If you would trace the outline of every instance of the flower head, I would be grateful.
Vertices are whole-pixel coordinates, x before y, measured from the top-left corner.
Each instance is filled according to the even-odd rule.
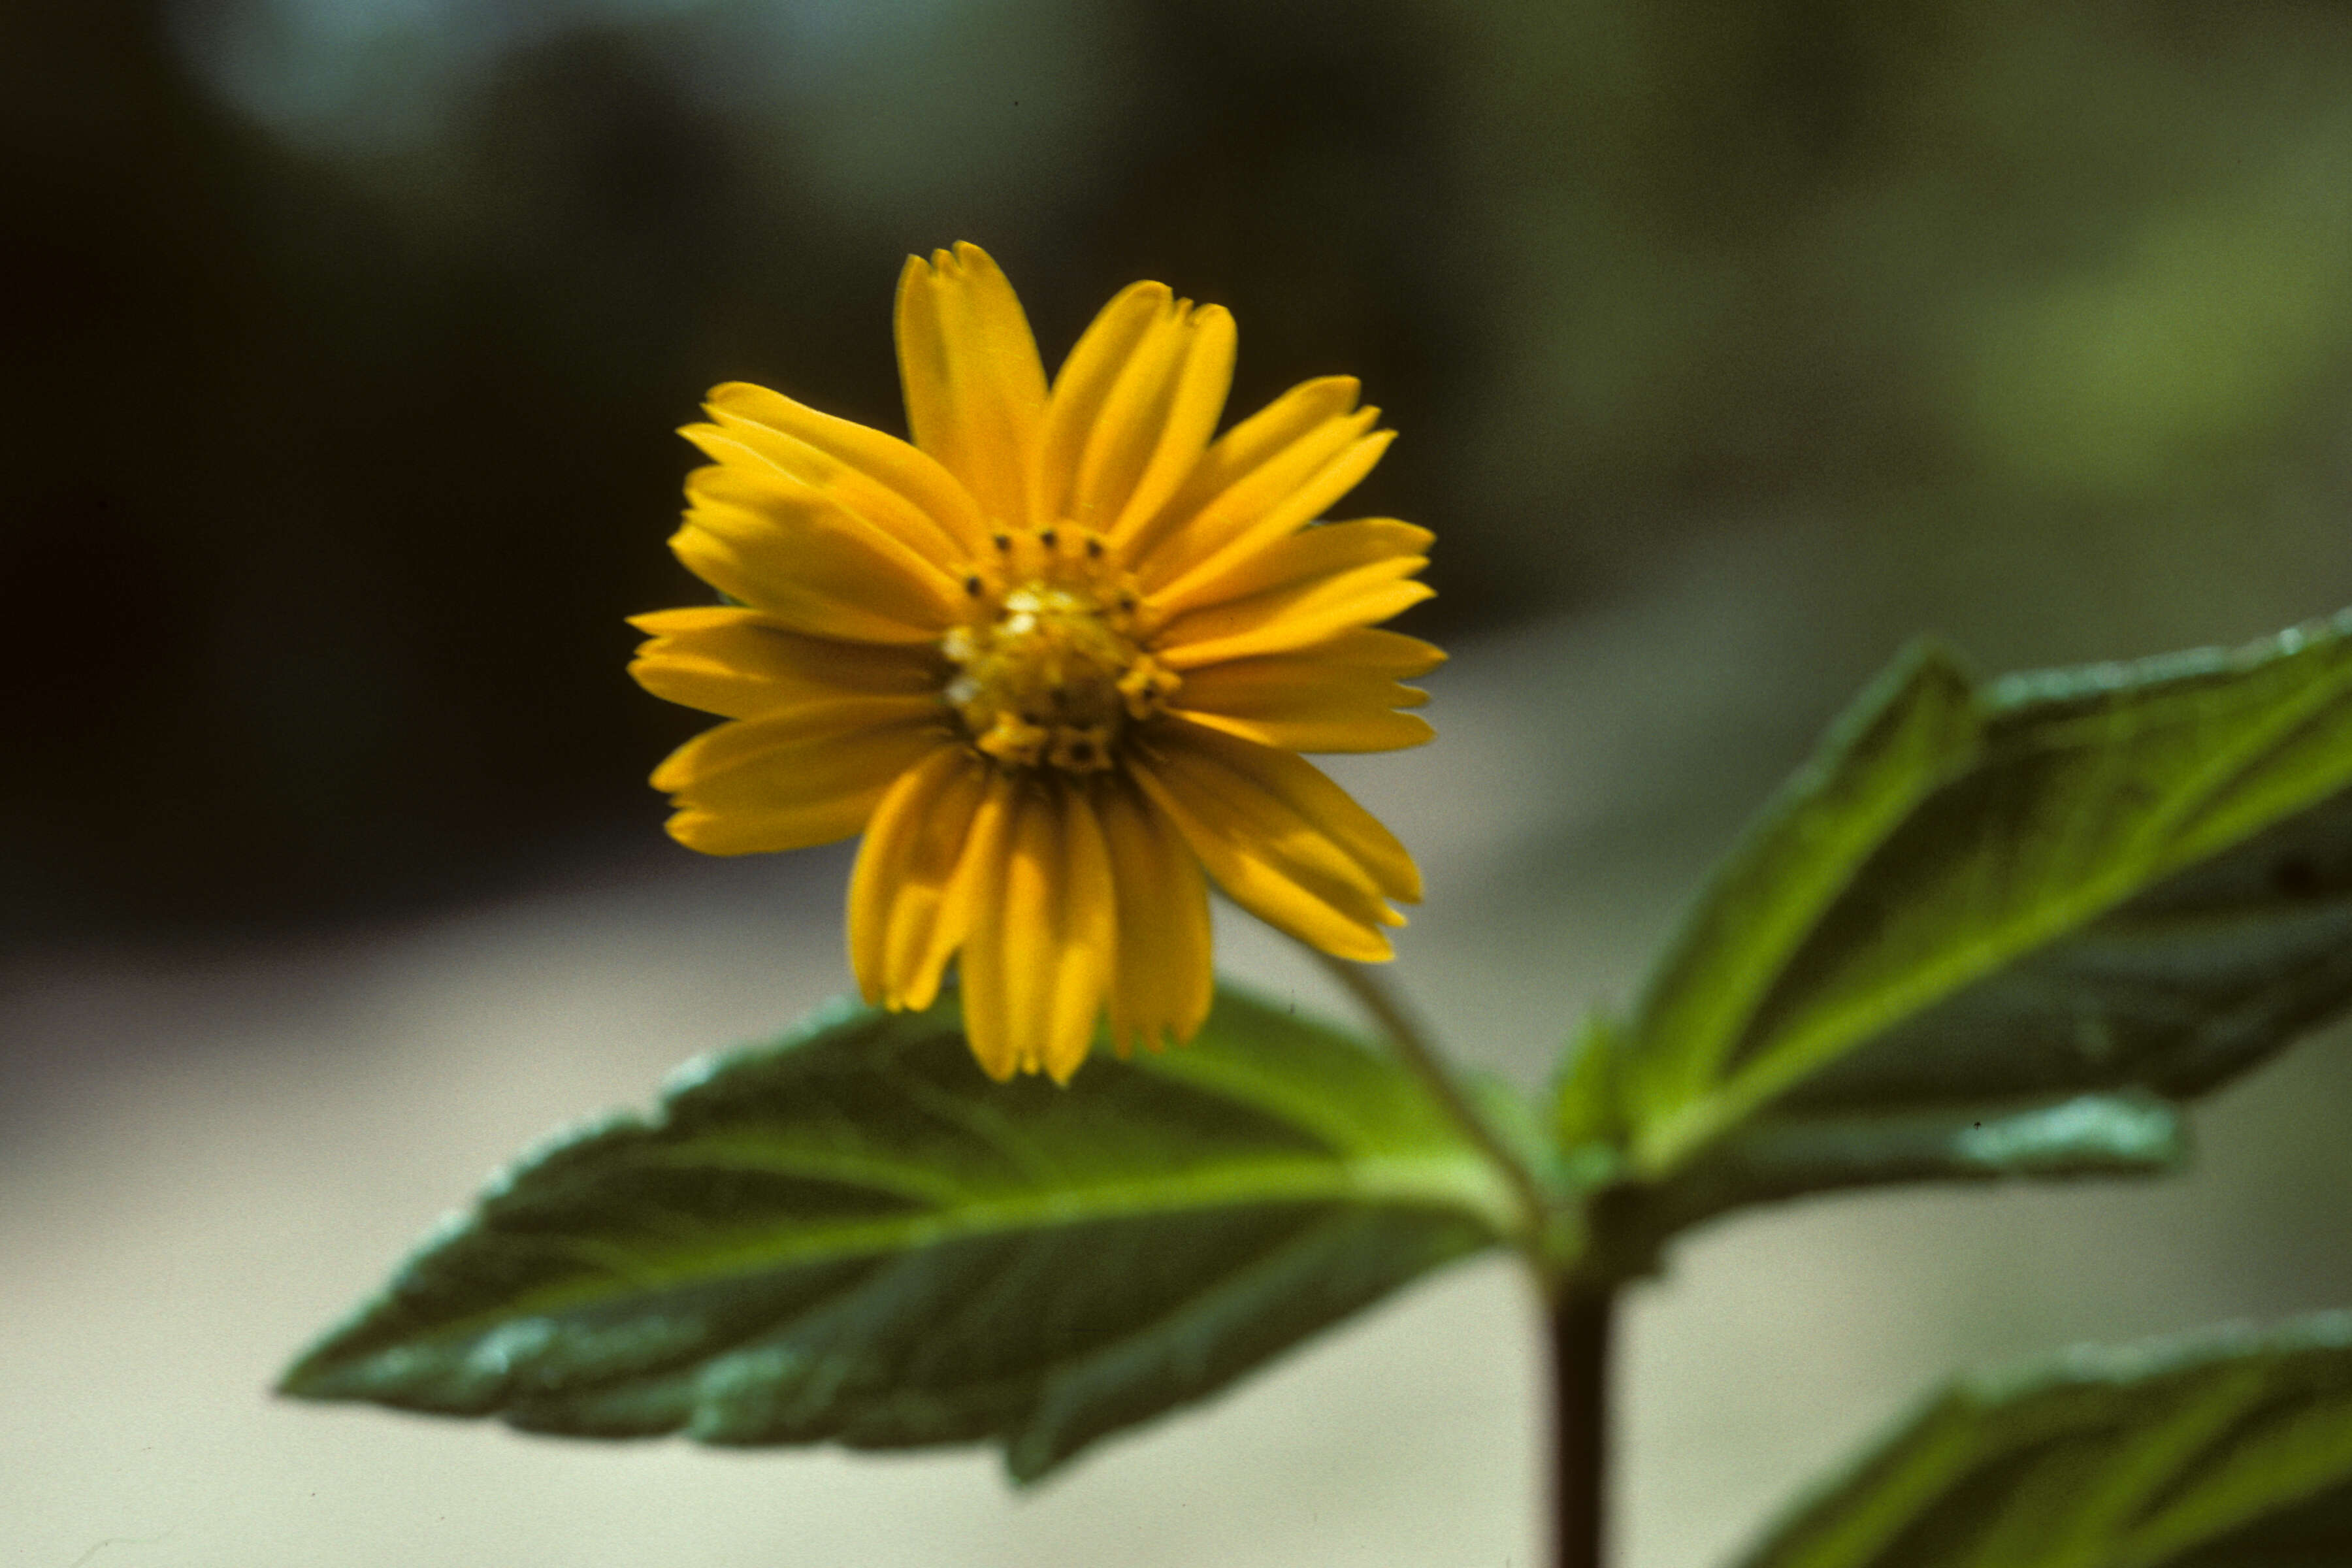
[[[1444,658],[1429,644],[1373,627],[1431,593],[1416,580],[1431,534],[1396,520],[1317,521],[1373,467],[1390,437],[1346,376],[1307,381],[1215,439],[1236,342],[1231,315],[1138,282],[1104,307],[1049,386],[1021,305],[992,260],[968,243],[908,262],[897,293],[896,332],[912,444],[741,383],[717,387],[689,437],[713,460],[692,475],[676,554],[733,604],[647,614],[634,676],[653,693],[731,720],[679,748],[652,776],[675,799],[672,836],[709,854],[785,850],[865,833],[849,890],[849,956],[866,997],[897,1009],[929,1006],[959,952],[966,1033],[992,1076],[1043,1070],[1066,1082],[1104,1020],[1118,1048],[1189,1039],[1206,1016],[1213,981],[1204,869],[1237,903],[1298,939],[1347,959],[1381,960],[1421,881],[1409,855],[1372,816],[1297,752],[1394,750],[1431,739],[1408,679]]]

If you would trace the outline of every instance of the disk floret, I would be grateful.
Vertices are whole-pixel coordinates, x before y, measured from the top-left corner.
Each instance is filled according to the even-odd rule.
[[[977,748],[1007,767],[1048,767],[1086,774],[1110,768],[1129,728],[1162,711],[1178,679],[1157,664],[1143,647],[1137,592],[1130,575],[1117,567],[1100,535],[1066,524],[993,535],[994,559],[971,563],[963,583],[972,615],[943,637],[941,649],[958,669],[946,692]]]

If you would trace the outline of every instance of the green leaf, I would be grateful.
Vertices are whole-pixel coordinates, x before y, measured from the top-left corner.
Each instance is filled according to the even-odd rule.
[[[1622,1077],[1645,1143],[1710,1101],[1752,1022],[1785,970],[1850,885],[1855,870],[1941,784],[1977,761],[1983,725],[1971,680],[1942,648],[1925,642],[1907,650],[1833,726],[1821,753],[1791,780],[1717,872],[1652,979],[1622,1051]]]
[[[1577,1261],[1588,1273],[1622,1279],[1655,1271],[1660,1247],[1677,1232],[1733,1208],[1844,1188],[1906,1182],[2153,1175],[2170,1173],[2184,1163],[2189,1142],[2184,1116],[2174,1104],[2145,1090],[1952,1108],[1932,1107],[1832,1115],[1761,1116],[1717,1143],[1664,1183],[1627,1184],[1611,1191],[1591,1253]]]
[[[300,1359],[282,1383],[289,1394],[503,1419],[529,1430],[607,1437],[675,1432],[719,1444],[836,1443],[877,1447],[998,1440],[1015,1478],[1038,1478],[1097,1438],[1213,1393],[1283,1350],[1441,1265],[1490,1245],[1516,1221],[1512,1190],[1400,1066],[1339,1032],[1227,990],[1192,1047],[1126,1061],[1098,1056],[1064,1089],[1036,1079],[992,1084],[971,1059],[951,1001],[919,1016],[836,1008],[781,1040],[688,1067],[648,1119],[621,1116],[563,1136],[494,1180],[473,1211],[448,1222],[371,1302]]]
[[[2263,1336],[2242,1331],[2126,1349],[2078,1351],[2023,1375],[1963,1381],[1929,1405],[1906,1429],[1775,1531],[1745,1568],[2315,1568],[2352,1562],[2352,1314],[2331,1312]]]
[[[2352,621],[2341,617],[2231,653],[2206,650],[2142,663],[2021,676],[1976,689],[1934,648],[1915,649],[1867,694],[1727,861],[1650,984],[1623,1043],[1617,1072],[1633,1176],[1656,1183],[1709,1157],[1754,1160],[1723,1147],[1767,1110],[1783,1124],[1935,1110],[1954,1124],[2007,1115],[2023,1102],[2145,1090],[2177,1100],[2200,1093],[2260,1060],[2352,999]],[[1562,1104],[1563,1127],[1593,1124],[1592,1110]]]

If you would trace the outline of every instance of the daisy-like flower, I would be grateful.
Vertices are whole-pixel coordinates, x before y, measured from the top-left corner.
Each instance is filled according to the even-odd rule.
[[[785,850],[865,834],[848,891],[849,957],[865,997],[895,1009],[928,1007],[958,953],[965,1030],[982,1066],[995,1078],[1041,1069],[1066,1082],[1105,1019],[1117,1048],[1189,1039],[1207,1015],[1213,982],[1204,870],[1243,908],[1322,951],[1357,961],[1389,958],[1393,901],[1418,901],[1419,873],[1393,836],[1300,753],[1386,751],[1430,740],[1410,679],[1444,659],[1438,648],[1373,626],[1424,597],[1427,531],[1395,520],[1316,521],[1373,467],[1390,438],[1347,376],[1307,381],[1212,441],[1229,387],[1236,336],[1230,314],[1141,281],[1104,307],[1050,385],[1014,291],[986,254],[967,243],[906,265],[896,299],[896,338],[912,443],[818,412],[754,384],[721,384],[688,436],[713,462],[691,474],[677,556],[733,604],[636,616],[648,635],[631,671],[654,694],[732,720],[683,745],[652,776],[674,799],[673,837],[713,855]]]

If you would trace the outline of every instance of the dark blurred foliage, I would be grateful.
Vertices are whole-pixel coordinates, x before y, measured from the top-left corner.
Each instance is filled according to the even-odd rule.
[[[20,658],[0,690],[0,933],[37,942],[136,930],[261,926],[450,897],[607,834],[650,838],[663,811],[643,774],[698,722],[624,680],[627,613],[703,596],[661,549],[689,455],[670,433],[715,380],[761,379],[837,413],[898,426],[887,302],[900,256],[969,237],[992,248],[1022,289],[1051,361],[1118,285],[1145,275],[1234,308],[1244,331],[1237,411],[1316,373],[1356,372],[1405,437],[1352,507],[1437,526],[1441,595],[1417,624],[1444,637],[1600,594],[1674,540],[1794,512],[1828,513],[1927,550],[1960,532],[2023,556],[2051,536],[2195,554],[2216,530],[2336,526],[2352,339],[2352,11],[2311,0],[2205,5],[1790,0],[16,0],[0,14],[1,310],[10,373],[0,385],[0,576]]]

